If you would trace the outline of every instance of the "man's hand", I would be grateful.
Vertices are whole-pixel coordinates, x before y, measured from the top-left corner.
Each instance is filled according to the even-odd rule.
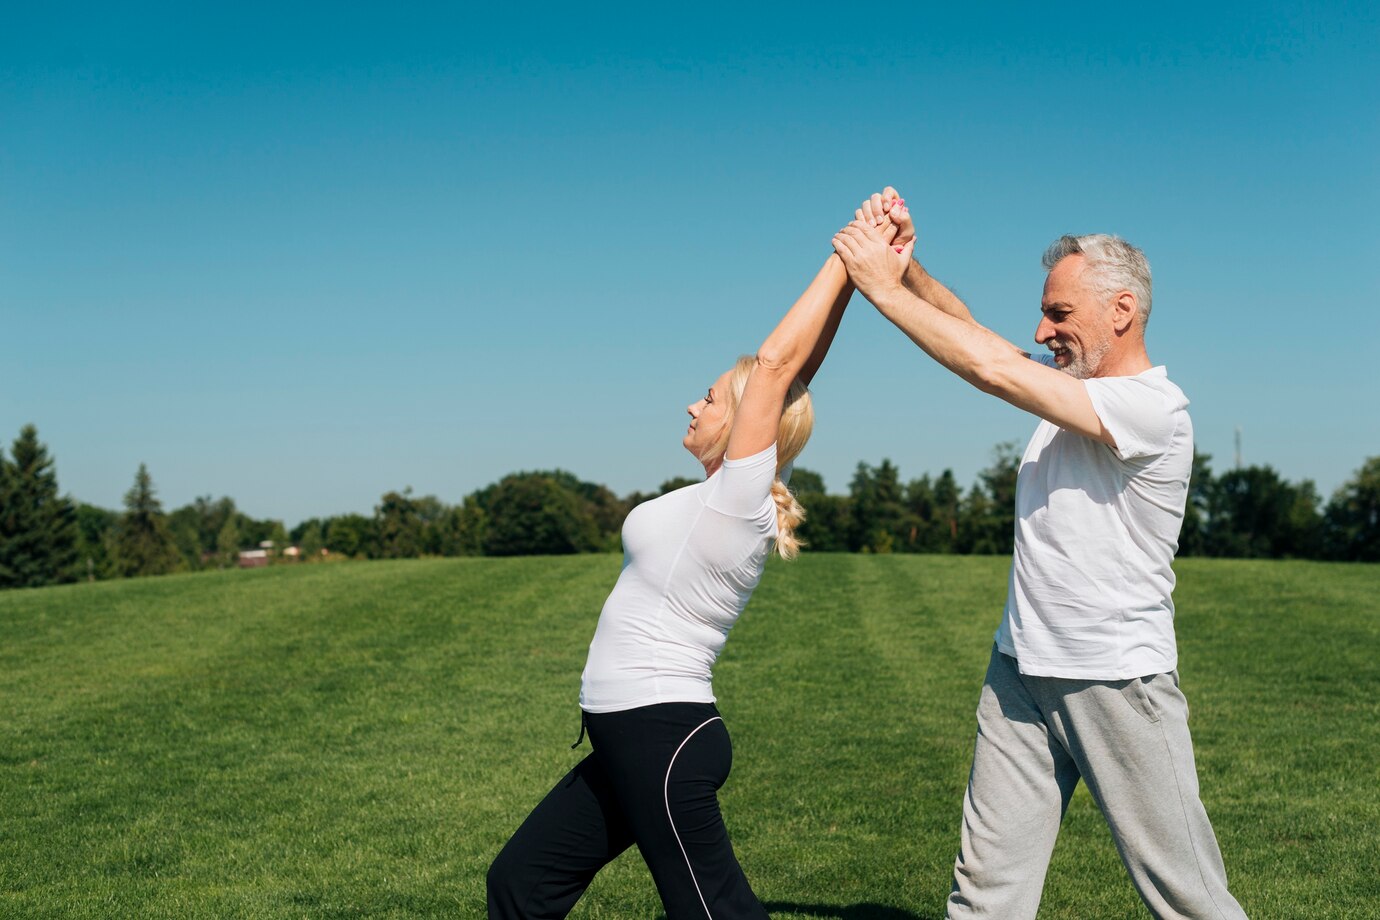
[[[843,262],[854,285],[867,297],[875,303],[877,297],[901,286],[901,280],[910,261],[914,243],[913,237],[897,251],[880,228],[865,220],[855,220],[836,234],[833,239],[834,249]]]
[[[885,225],[895,228],[896,234],[892,243],[893,249],[912,243],[912,257],[915,229],[908,207],[893,187],[888,186],[883,192],[872,195],[855,213],[864,222],[878,223],[878,216],[882,215]],[[931,276],[920,262],[912,258],[903,275],[903,285],[914,294],[944,312],[968,322],[975,322],[971,313],[963,302],[950,290]]]

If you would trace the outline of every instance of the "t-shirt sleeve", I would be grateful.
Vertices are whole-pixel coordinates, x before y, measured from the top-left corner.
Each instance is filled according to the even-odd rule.
[[[1156,456],[1169,449],[1176,427],[1176,406],[1170,396],[1143,379],[1131,377],[1088,378],[1084,382],[1094,408],[1103,425],[1116,441],[1115,453],[1124,460]]]
[[[708,501],[710,507],[723,513],[741,517],[755,516],[769,499],[772,484],[776,476],[776,447],[774,443],[765,450],[745,458],[726,459],[717,476],[718,482]]]

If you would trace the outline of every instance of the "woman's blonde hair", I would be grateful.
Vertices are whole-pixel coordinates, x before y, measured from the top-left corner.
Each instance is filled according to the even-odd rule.
[[[777,507],[777,537],[775,543],[776,552],[784,559],[794,558],[803,544],[794,536],[794,529],[805,519],[805,511],[780,478],[780,471],[800,454],[812,433],[814,421],[812,402],[807,387],[798,378],[792,382],[785,399],[776,439],[776,475],[771,488],[771,495]],[[726,450],[738,406],[750,375],[756,365],[756,356],[744,355],[739,358],[731,372],[728,399],[721,436],[709,450],[707,456],[722,456]]]

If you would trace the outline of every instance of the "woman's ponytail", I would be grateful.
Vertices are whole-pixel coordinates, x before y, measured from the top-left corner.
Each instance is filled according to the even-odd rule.
[[[777,478],[772,482],[771,493],[777,512],[777,535],[775,543],[775,551],[784,559],[792,559],[798,555],[802,543],[794,535],[795,528],[805,519],[805,510],[781,479]]]
[[[777,475],[771,486],[771,495],[776,506],[778,530],[775,546],[776,552],[784,559],[795,558],[804,544],[794,536],[794,530],[805,519],[805,510],[780,478],[780,472],[798,456],[812,433],[814,418],[812,402],[808,388],[798,378],[791,383],[785,398],[777,433],[776,446]],[[756,364],[756,357],[744,354],[735,364],[729,386],[730,398],[723,431],[718,442],[710,447],[701,459],[707,456],[724,457],[737,409],[748,379]]]

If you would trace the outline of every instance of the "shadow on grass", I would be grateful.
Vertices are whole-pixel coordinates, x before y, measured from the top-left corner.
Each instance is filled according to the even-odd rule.
[[[922,915],[909,910],[868,902],[849,905],[806,904],[780,901],[770,901],[762,904],[770,914],[784,913],[831,920],[941,920],[940,914],[927,913]],[[666,920],[664,913],[657,920]]]
[[[906,909],[868,902],[846,905],[806,904],[781,901],[764,902],[764,907],[771,913],[786,913],[835,920],[942,920],[939,914],[926,913],[922,915]]]

